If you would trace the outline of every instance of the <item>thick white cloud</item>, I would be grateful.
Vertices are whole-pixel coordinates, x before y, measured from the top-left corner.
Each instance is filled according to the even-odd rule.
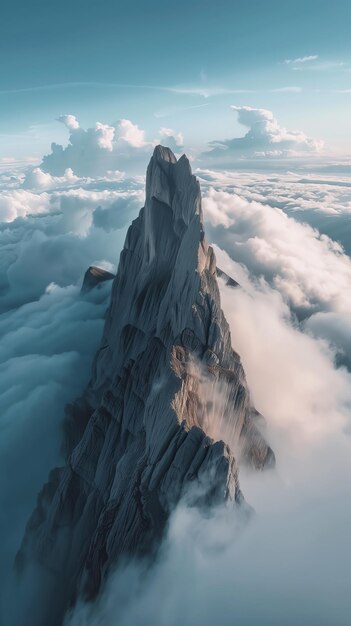
[[[287,130],[279,124],[270,110],[245,106],[236,106],[232,105],[231,109],[237,113],[239,123],[250,130],[242,137],[224,140],[218,140],[210,142],[211,150],[201,156],[203,160],[217,159],[226,164],[238,158],[268,158],[296,157],[302,155],[319,153],[323,146],[323,142],[306,136],[302,131]]]
[[[66,186],[79,181],[79,177],[75,176],[71,168],[67,168],[62,176],[53,176],[37,167],[30,170],[26,173],[23,185],[24,188],[33,189],[49,189]]]
[[[177,154],[181,150],[184,144],[184,138],[182,133],[177,133],[172,129],[164,127],[159,130],[160,139],[160,143],[165,145]]]
[[[119,121],[117,126],[118,130],[118,136],[119,140],[124,142],[128,145],[134,148],[140,148],[144,147],[147,143],[145,139],[145,132],[139,128],[136,124],[133,124],[129,119],[123,119]]]
[[[64,124],[68,129],[73,130],[77,129],[80,127],[79,123],[77,119],[74,115],[70,114],[66,115],[61,115],[58,119],[58,121]]]
[[[305,315],[317,310],[351,311],[350,287],[351,283],[351,259],[344,254],[341,246],[325,235],[320,235],[319,231],[296,221],[281,210],[255,201],[248,201],[235,194],[210,188],[203,201],[203,205],[210,238],[218,243],[237,261],[244,263],[254,275],[261,275],[284,294],[296,311]]]
[[[72,170],[75,175],[82,177],[90,177],[105,176],[109,171],[126,170],[130,173],[143,173],[153,147],[163,139],[172,148],[181,146],[183,142],[182,134],[166,128],[160,129],[160,138],[148,140],[145,135],[145,131],[128,119],[122,119],[112,125],[97,122],[93,128],[82,129],[74,115],[60,116],[59,121],[63,122],[70,132],[68,145],[64,147],[54,142],[51,147],[51,153],[45,156],[40,167],[43,171],[57,177],[64,177],[66,170]]]
[[[11,222],[17,218],[25,216],[29,214],[39,214],[47,212],[49,196],[45,193],[39,195],[33,192],[18,188],[13,190],[2,191],[0,197],[0,222],[2,223]]]

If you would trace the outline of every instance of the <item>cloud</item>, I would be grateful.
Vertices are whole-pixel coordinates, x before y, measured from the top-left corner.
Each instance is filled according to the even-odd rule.
[[[61,115],[58,119],[58,121],[64,124],[67,128],[71,130],[75,130],[79,128],[80,127],[79,123],[77,119],[74,115],[69,114],[67,115]]]
[[[179,94],[192,95],[198,95],[204,98],[208,98],[217,96],[221,95],[234,94],[241,94],[254,93],[254,90],[242,89],[234,89],[223,87],[219,87],[191,86],[175,86],[171,87],[165,88],[165,90]]]
[[[46,193],[39,195],[33,192],[21,189],[10,190],[1,192],[0,199],[0,219],[2,223],[11,222],[17,218],[32,214],[39,214],[47,212],[48,196]]]
[[[0,224],[0,284],[1,302],[0,311],[9,309],[38,298],[43,294],[48,284],[54,282],[62,287],[72,284],[79,284],[88,266],[101,259],[114,263],[119,249],[123,243],[127,227],[142,205],[144,196],[143,185],[134,181],[105,181],[87,182],[85,187],[74,187],[41,192],[19,189],[9,190],[7,197],[0,200],[0,212],[2,202],[7,223]]]
[[[301,165],[298,172],[287,172],[277,175],[268,175],[257,172],[197,170],[197,174],[200,178],[203,186],[212,186],[217,189],[233,193],[248,201],[255,201],[271,207],[281,209],[289,216],[302,223],[307,223],[335,241],[340,242],[349,256],[351,255],[351,183],[349,178],[340,174],[332,176],[327,173],[313,175],[307,173],[306,165]],[[346,163],[335,164],[335,172],[344,173]],[[316,169],[324,172],[324,167],[315,164]]]
[[[290,217],[280,209],[268,206],[255,201],[249,202],[234,194],[210,188],[203,199],[204,214],[208,224],[208,233],[210,238],[218,243],[237,261],[244,263],[254,275],[260,275],[283,293],[294,309],[300,315],[305,315],[317,310],[333,310],[342,312],[350,310],[349,287],[351,283],[351,261],[339,244],[306,224],[300,223]]]
[[[345,62],[339,61],[331,61],[325,60],[327,61],[322,61],[317,63],[313,63],[304,65],[295,65],[291,67],[292,70],[297,71],[321,71],[321,72],[325,71],[336,70],[349,71],[349,68],[346,67]]]
[[[75,116],[71,115],[60,116],[59,121],[63,122],[70,132],[68,145],[64,147],[54,142],[51,146],[51,153],[45,156],[40,166],[40,170],[55,177],[64,177],[67,171],[71,171],[75,176],[84,177],[95,177],[104,176],[110,171],[119,171],[127,169],[129,173],[144,172],[153,147],[161,140],[146,140],[145,131],[128,119],[122,119],[112,125],[97,122],[94,127],[86,129],[81,128]],[[179,133],[164,128],[160,130],[160,139],[165,139],[173,145],[179,147],[183,142],[183,136]],[[33,175],[29,174],[30,182],[32,184]]]
[[[107,284],[81,298],[78,287],[61,288],[52,283],[37,301],[30,302],[0,316],[1,345],[0,350],[0,422],[2,434],[0,444],[0,504],[1,508],[0,525],[1,538],[7,538],[2,544],[2,555],[0,567],[0,594],[6,594],[16,552],[20,544],[28,518],[33,508],[37,494],[52,467],[62,463],[60,451],[65,404],[79,395],[88,380],[93,356],[98,346],[111,285]],[[36,270],[32,264],[31,271]],[[8,623],[5,616],[4,623]]]
[[[295,86],[286,86],[288,87],[284,87],[273,89],[272,92],[275,93],[301,93],[302,89],[301,87]]]
[[[56,188],[61,186],[65,186],[79,181],[79,177],[75,176],[71,168],[67,168],[64,172],[63,176],[53,176],[37,167],[27,171],[23,185],[24,188],[35,189],[47,189]]]
[[[211,151],[202,154],[202,160],[215,159],[221,162],[227,163],[240,158],[256,158],[269,157],[278,158],[296,156],[303,154],[316,154],[321,150],[323,143],[307,136],[301,131],[290,131],[279,125],[272,112],[268,110],[255,108],[248,106],[233,106],[232,110],[238,114],[238,123],[249,129],[243,137],[225,140],[219,140],[210,142]]]
[[[166,145],[173,151],[177,153],[183,147],[184,143],[184,138],[182,133],[176,133],[173,129],[162,127],[159,132],[160,138],[160,143]]]
[[[127,224],[128,224],[132,216],[135,215],[136,209],[136,198],[132,196],[128,197],[119,197],[106,208],[100,205],[93,211],[93,225],[98,228],[102,228],[107,232],[115,231],[122,228]]]
[[[314,61],[318,59],[319,55],[314,54],[316,55],[311,55],[300,57],[299,57],[292,59],[285,59],[284,63],[289,65],[302,64]]]
[[[118,124],[119,136],[119,140],[124,142],[129,145],[135,148],[140,148],[146,146],[145,136],[145,132],[136,125],[131,122],[131,121],[126,119],[122,119]]]
[[[331,312],[319,312],[310,317],[305,323],[305,327],[313,336],[322,338],[328,340],[337,353],[337,362],[346,365],[351,372],[351,320],[349,312],[342,313],[333,311]]]

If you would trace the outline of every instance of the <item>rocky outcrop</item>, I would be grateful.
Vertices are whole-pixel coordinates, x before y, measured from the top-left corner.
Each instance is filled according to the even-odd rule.
[[[227,274],[224,271],[217,267],[216,270],[216,275],[224,281],[227,286],[234,287],[240,287],[239,283]]]
[[[97,594],[112,565],[126,554],[142,555],[150,552],[161,536],[170,512],[184,494],[193,503],[205,506],[227,501],[239,506],[243,499],[239,488],[237,466],[234,456],[242,453],[257,468],[273,463],[273,453],[260,434],[252,418],[253,408],[239,356],[232,349],[229,328],[220,306],[215,256],[204,235],[199,185],[184,155],[177,161],[170,149],[157,146],[147,169],[145,206],[129,229],[115,279],[100,348],[94,360],[92,376],[84,397],[68,407],[65,422],[65,443],[66,465],[53,471],[39,496],[37,507],[30,520],[18,558],[18,567],[24,571],[34,562],[40,583],[33,590],[27,608],[26,626],[56,626],[62,623],[63,615],[79,594],[91,598]],[[41,607],[33,622],[29,617],[39,602]]]
[[[102,283],[108,280],[113,280],[114,274],[102,268],[95,266],[90,266],[86,272],[84,276],[83,283],[81,289],[81,293],[83,294],[88,292]]]

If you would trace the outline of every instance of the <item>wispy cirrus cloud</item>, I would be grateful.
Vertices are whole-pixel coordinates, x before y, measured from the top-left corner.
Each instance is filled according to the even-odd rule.
[[[308,55],[291,59],[287,59],[283,62],[288,65],[299,64],[303,64],[308,62],[312,62],[318,59],[320,55],[315,54],[313,55]]]
[[[255,93],[255,90],[243,89],[234,89],[222,87],[217,87],[193,86],[176,86],[165,89],[168,91],[179,94],[190,95],[197,95],[201,96],[205,98],[229,94],[240,94]]]
[[[320,72],[334,70],[349,71],[344,61],[330,61],[326,60],[321,62],[308,64],[304,65],[294,65],[290,68],[294,71],[315,71]]]
[[[273,92],[271,93],[300,93],[302,92],[302,88],[298,86],[284,86],[286,87],[281,87],[270,90]]]
[[[320,59],[320,56],[317,54],[308,55],[294,58],[285,59],[284,64],[289,66],[290,69],[294,71],[320,71],[337,70],[350,71],[347,65],[344,61],[329,59]]]

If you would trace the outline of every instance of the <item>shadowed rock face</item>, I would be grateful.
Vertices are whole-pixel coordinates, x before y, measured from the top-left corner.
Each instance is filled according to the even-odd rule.
[[[91,380],[83,397],[68,407],[65,420],[65,443],[66,465],[53,471],[38,498],[38,504],[29,522],[17,563],[24,576],[32,567],[36,570],[37,590],[34,584],[27,605],[26,626],[55,626],[61,624],[67,607],[73,604],[79,594],[92,599],[111,568],[122,555],[145,555],[158,543],[171,510],[186,492],[192,503],[207,506],[228,501],[240,507],[243,500],[238,483],[237,466],[232,452],[241,454],[259,469],[274,462],[274,455],[256,428],[255,417],[239,356],[232,349],[229,328],[220,306],[214,253],[204,236],[199,185],[185,156],[177,160],[169,149],[157,146],[147,170],[146,203],[129,229],[115,279],[100,348],[94,360]]]

